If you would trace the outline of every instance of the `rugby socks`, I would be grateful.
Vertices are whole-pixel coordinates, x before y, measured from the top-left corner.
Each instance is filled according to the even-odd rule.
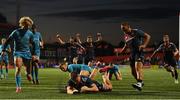
[[[175,79],[178,80],[178,73],[176,69],[174,70],[175,72]]]
[[[37,81],[38,79],[38,69],[39,68],[35,67],[35,77]]]
[[[8,75],[8,65],[6,68],[6,75]]]
[[[1,68],[0,70],[0,75],[2,75],[3,74],[3,70]]]
[[[17,75],[15,78],[16,82],[16,87],[21,87],[21,75]]]
[[[34,80],[34,69],[32,68],[32,70],[31,70],[32,72],[31,72],[32,80]],[[33,67],[33,66],[32,66]]]

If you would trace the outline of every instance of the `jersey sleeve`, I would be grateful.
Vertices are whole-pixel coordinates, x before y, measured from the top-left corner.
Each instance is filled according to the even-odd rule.
[[[40,32],[39,35],[39,39],[42,43],[43,38],[42,40],[42,36]]]
[[[145,32],[141,30],[136,30],[136,34],[141,37],[142,37],[146,36],[144,34]]]
[[[9,36],[8,38],[13,39],[15,36],[15,32],[16,34],[17,30],[14,30]]]
[[[177,48],[175,44],[173,42],[172,45],[173,52],[175,52]]]
[[[156,50],[157,52],[162,50],[163,48],[163,44],[161,44]]]
[[[72,65],[68,65],[68,72],[72,73],[73,72],[73,68]]]

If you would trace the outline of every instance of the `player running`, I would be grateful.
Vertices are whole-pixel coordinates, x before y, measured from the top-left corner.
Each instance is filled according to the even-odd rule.
[[[165,42],[161,44],[158,49],[157,48],[151,56],[151,59],[155,54],[156,53],[160,51],[162,51],[162,52],[164,56],[163,59],[164,57],[164,68],[169,72],[171,72],[173,78],[174,76],[175,80],[175,84],[176,84],[180,83],[178,81],[178,77],[177,66],[175,56],[179,54],[179,52],[174,43],[170,42],[169,37],[169,35],[165,34],[163,37],[163,42]]]
[[[14,41],[14,62],[16,70],[15,72],[16,88],[16,93],[20,93],[21,91],[21,70],[24,63],[24,66],[26,66],[27,78],[30,82],[31,80],[31,63],[32,55],[30,49],[30,45],[31,43],[33,47],[35,43],[33,41],[33,33],[29,30],[31,27],[33,23],[32,19],[29,17],[23,17],[19,20],[19,24],[20,28],[17,29],[12,32],[9,36],[7,40],[4,45],[2,55],[5,55],[5,53],[7,46],[10,41]],[[36,55],[34,52],[33,55]]]
[[[150,40],[150,35],[146,33],[141,30],[137,29],[132,29],[129,24],[130,23],[125,22],[121,24],[121,30],[125,32],[123,33],[129,37],[130,38],[126,39],[126,43],[123,49],[123,51],[126,46],[127,43],[130,47],[131,52],[130,53],[130,62],[131,70],[132,74],[137,81],[137,82],[138,83],[131,85],[135,88],[141,91],[144,84],[143,81],[143,72],[142,70],[144,57],[143,53],[143,49],[147,46]]]
[[[36,24],[35,26],[33,23],[32,27],[32,31],[34,36],[34,40],[32,41],[34,41],[36,45],[35,46],[35,51],[37,55],[32,57],[32,67],[31,72],[32,70],[31,74],[32,78],[32,82],[33,84],[37,84],[38,86],[39,82],[38,75],[38,71],[40,63],[40,48],[43,48],[43,40],[40,32],[37,32]]]
[[[0,77],[2,80],[5,76],[6,80],[8,77],[8,72],[9,60],[8,53],[12,52],[11,51],[10,45],[8,45],[6,50],[4,56],[2,56],[0,55]],[[7,39],[3,38],[1,40],[2,45],[1,43],[0,48],[0,54],[2,52],[3,47],[6,40]],[[6,72],[4,75],[3,66],[5,66]]]

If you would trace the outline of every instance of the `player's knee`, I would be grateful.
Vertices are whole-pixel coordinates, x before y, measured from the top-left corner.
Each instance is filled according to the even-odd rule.
[[[21,70],[21,67],[16,67],[16,74],[19,74]]]

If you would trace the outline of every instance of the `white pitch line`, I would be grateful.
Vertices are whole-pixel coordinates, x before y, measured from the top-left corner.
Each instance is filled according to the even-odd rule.
[[[37,89],[42,90],[42,89],[45,90],[57,90],[62,88],[53,88],[41,87],[24,87],[22,86],[23,89],[32,89],[39,90]],[[15,86],[13,87],[5,86],[7,87],[0,86],[0,88],[11,89],[15,89],[16,87]]]

